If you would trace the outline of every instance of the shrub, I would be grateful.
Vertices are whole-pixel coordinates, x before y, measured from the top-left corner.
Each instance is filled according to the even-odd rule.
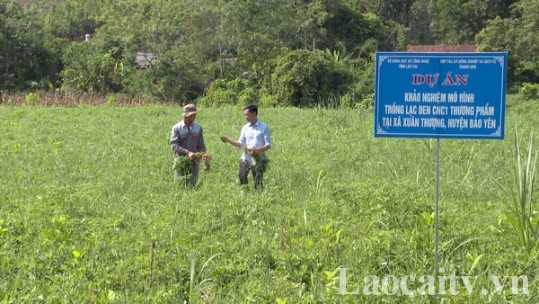
[[[343,62],[329,59],[325,52],[319,51],[310,51],[302,49],[289,52],[275,60],[275,69],[271,77],[271,82],[264,89],[271,93],[280,105],[293,106],[307,106],[324,105],[332,100],[332,96],[340,96],[348,90],[348,86],[352,81],[351,74],[347,72],[346,68]]]
[[[129,71],[124,64],[123,51],[121,47],[106,45],[106,42],[100,44],[98,40],[92,40],[92,42],[82,43],[75,43],[66,48],[63,55],[63,59],[65,67],[61,74],[63,78],[63,88],[69,90],[80,90],[86,92],[100,92],[104,93],[111,92],[118,92],[123,90],[122,80],[127,76]]]
[[[507,209],[502,213],[510,226],[508,230],[513,232],[507,234],[508,239],[514,246],[527,252],[529,256],[534,256],[539,244],[539,224],[537,216],[537,206],[533,200],[533,195],[535,174],[537,159],[537,152],[533,150],[533,133],[531,133],[528,144],[526,157],[524,163],[520,153],[518,133],[515,137],[515,158],[514,183],[509,191],[504,188],[510,199],[506,204]]]
[[[39,100],[38,95],[34,92],[29,92],[25,97],[25,104],[28,105],[37,105]]]
[[[229,81],[219,79],[212,82],[206,95],[198,99],[198,104],[209,106],[218,106],[239,104],[241,105],[257,101],[258,97],[254,89],[250,85],[248,80],[241,78],[237,78]]]
[[[521,95],[524,99],[528,100],[537,99],[539,98],[539,84],[525,83],[520,86],[519,91],[519,95]]]

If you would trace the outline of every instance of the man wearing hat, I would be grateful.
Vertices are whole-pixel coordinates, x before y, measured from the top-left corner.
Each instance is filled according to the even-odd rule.
[[[195,121],[197,110],[194,104],[188,104],[183,107],[183,119],[175,125],[173,126],[171,134],[170,144],[175,156],[174,167],[176,180],[184,177],[186,185],[194,187],[197,183],[199,168],[199,156],[207,151],[204,141],[202,127]],[[206,169],[209,170],[209,166],[207,165]]]

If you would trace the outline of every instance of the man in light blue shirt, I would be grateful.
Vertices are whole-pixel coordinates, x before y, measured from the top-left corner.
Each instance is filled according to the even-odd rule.
[[[271,147],[270,129],[266,124],[258,119],[258,105],[250,104],[243,108],[244,116],[248,123],[244,125],[241,131],[239,140],[237,142],[224,135],[220,137],[222,141],[244,150],[240,160],[238,176],[240,184],[248,184],[248,172],[252,171],[253,178],[256,189],[263,189],[263,175],[267,167],[269,161],[265,152]]]

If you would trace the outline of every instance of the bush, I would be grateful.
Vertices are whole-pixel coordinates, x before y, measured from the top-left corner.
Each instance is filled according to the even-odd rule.
[[[25,97],[25,105],[37,105],[39,100],[38,95],[34,92],[29,92]]]
[[[524,83],[520,86],[519,91],[519,95],[521,95],[524,99],[528,100],[537,99],[539,98],[539,84],[525,83]]]
[[[123,90],[122,80],[126,78],[129,71],[124,63],[123,52],[122,48],[117,46],[109,45],[108,41],[102,41],[95,39],[89,42],[79,43],[74,43],[65,49],[63,56],[65,67],[61,74],[63,78],[63,88],[69,90],[78,90],[86,92],[98,92],[102,93],[115,92],[119,92]]]
[[[228,81],[221,79],[216,80],[212,82],[206,95],[198,99],[197,103],[201,105],[210,106],[237,105],[235,104],[243,105],[249,103],[257,102],[258,99],[257,94],[250,84],[248,80],[241,78],[238,78]]]
[[[374,107],[374,93],[369,93],[371,94],[367,94],[355,105],[357,108],[368,109],[373,109]]]
[[[203,79],[201,68],[194,62],[179,50],[174,49],[162,54],[155,68],[151,75],[155,81],[156,92],[155,95],[161,99],[170,100],[175,100],[183,102],[194,100],[203,94],[204,88],[206,85]]]
[[[275,68],[268,85],[263,89],[273,95],[279,105],[292,106],[308,106],[325,105],[346,92],[352,80],[351,74],[347,71],[346,67],[342,62],[334,61],[327,57],[323,51],[310,51],[302,49],[289,52],[282,56],[275,59]]]
[[[518,134],[515,130],[515,148],[514,177],[513,184],[509,187],[505,187],[500,184],[501,188],[506,192],[508,199],[505,203],[507,208],[503,212],[507,224],[502,222],[502,230],[507,232],[503,234],[516,248],[525,250],[529,257],[533,257],[539,248],[539,226],[537,214],[537,204],[533,195],[537,160],[537,152],[533,148],[533,133],[530,133],[529,138],[528,145],[523,158],[520,152],[520,144]]]

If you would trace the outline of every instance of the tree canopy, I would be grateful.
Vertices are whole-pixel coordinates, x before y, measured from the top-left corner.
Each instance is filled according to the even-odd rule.
[[[539,3],[534,0],[382,0],[378,1],[362,0],[177,0],[25,1],[24,6],[13,0],[0,1],[0,90],[17,90],[56,89],[119,94],[180,102],[193,101],[210,104],[239,103],[247,98],[273,105],[307,106],[332,103],[336,100],[361,100],[372,94],[373,54],[377,51],[405,51],[408,44],[477,44],[480,51],[508,51],[510,56],[509,80],[513,91],[525,83],[539,83]],[[146,60],[143,65],[137,60]]]

